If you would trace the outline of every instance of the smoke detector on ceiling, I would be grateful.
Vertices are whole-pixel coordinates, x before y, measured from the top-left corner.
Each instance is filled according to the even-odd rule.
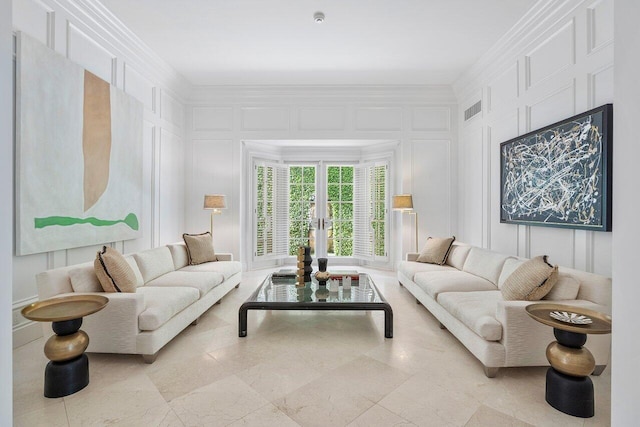
[[[322,24],[323,23],[325,19],[325,14],[319,11],[315,13],[313,17],[314,18],[314,22],[318,24]]]

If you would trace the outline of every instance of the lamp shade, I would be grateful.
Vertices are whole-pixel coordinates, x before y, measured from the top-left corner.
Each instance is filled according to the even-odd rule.
[[[226,209],[226,195],[204,195],[204,209]]]
[[[402,194],[400,195],[394,195],[392,201],[392,209],[397,210],[409,210],[413,209],[413,203],[411,194]]]

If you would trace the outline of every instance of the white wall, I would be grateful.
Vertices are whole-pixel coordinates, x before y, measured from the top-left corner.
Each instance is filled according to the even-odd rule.
[[[79,2],[68,0],[21,0],[13,3],[13,26],[16,31],[23,31],[144,103],[143,162],[143,213],[140,220],[143,236],[136,240],[109,242],[121,252],[133,252],[180,239],[184,224],[184,196],[183,143],[184,113],[183,100],[190,87],[176,72],[151,52],[98,2],[94,0]],[[35,274],[46,269],[92,260],[100,246],[90,246],[13,258],[13,313],[14,347],[40,335],[41,328],[21,317],[20,311],[23,306],[37,300]]]
[[[287,140],[382,140],[400,141],[401,153],[392,184],[392,193],[408,192],[414,194],[414,204],[419,213],[421,240],[428,234],[449,235],[456,232],[456,201],[456,104],[450,87],[399,86],[395,87],[334,87],[292,86],[288,87],[194,87],[187,109],[186,184],[186,227],[189,232],[201,232],[209,228],[209,212],[202,209],[203,194],[227,194],[228,209],[215,218],[215,245],[217,251],[231,253],[246,264],[251,254],[247,230],[249,226],[245,200],[239,196],[244,193],[244,183],[252,174],[243,172],[242,141]],[[413,224],[405,214],[404,236],[393,236],[392,249],[396,261],[413,246]],[[400,227],[401,215],[392,212],[392,217]]]
[[[636,320],[640,298],[640,288],[638,284],[638,244],[640,237],[637,214],[640,209],[637,187],[639,181],[638,164],[640,157],[640,147],[638,135],[638,118],[640,114],[640,80],[637,75],[640,67],[638,19],[640,15],[640,3],[636,0],[615,0],[615,60],[614,147],[613,172],[614,176],[613,205],[613,305],[612,392],[612,426],[636,425],[640,417],[640,389],[638,385],[638,367],[640,363],[640,343],[638,337]]]
[[[547,253],[552,263],[611,276],[612,233],[507,224],[500,224],[499,217],[500,179],[499,166],[499,144],[509,139],[590,109],[613,100],[613,0],[574,0],[559,2],[542,2],[531,11],[486,54],[455,83],[454,88],[458,97],[461,117],[465,109],[481,99],[483,112],[460,125],[460,224],[462,240],[501,252],[527,257]]]
[[[12,218],[13,182],[13,154],[12,131],[13,127],[12,98],[12,46],[11,15],[12,5],[11,0],[0,0],[0,196],[4,202],[0,206],[0,238],[0,283],[5,284],[0,294],[0,425],[12,425],[12,350],[9,344],[11,337],[11,323],[10,318],[12,297],[11,292],[6,284],[11,283],[12,275],[12,243],[13,228],[11,222],[5,219]]]

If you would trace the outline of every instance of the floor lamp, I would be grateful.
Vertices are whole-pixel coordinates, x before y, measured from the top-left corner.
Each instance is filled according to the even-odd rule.
[[[210,230],[213,237],[213,232],[214,214],[220,214],[222,209],[226,208],[226,195],[204,195],[204,210],[211,210],[211,221]]]
[[[418,253],[418,229],[417,212],[413,208],[412,194],[402,194],[400,195],[394,195],[392,203],[392,209],[400,211],[409,213],[410,215],[414,215],[415,241],[415,252]]]

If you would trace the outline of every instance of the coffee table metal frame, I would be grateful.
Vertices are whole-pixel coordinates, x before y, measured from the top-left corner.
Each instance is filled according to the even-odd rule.
[[[375,285],[369,276],[367,275],[369,283],[380,300],[379,302],[375,302],[353,301],[355,302],[337,301],[258,301],[257,297],[267,282],[271,280],[270,274],[241,306],[239,310],[239,337],[247,337],[247,314],[248,310],[307,310],[330,311],[384,311],[385,321],[385,338],[393,338],[393,312],[392,308]],[[290,286],[295,287],[295,281],[291,281]],[[277,283],[284,285],[289,285],[289,283]]]

